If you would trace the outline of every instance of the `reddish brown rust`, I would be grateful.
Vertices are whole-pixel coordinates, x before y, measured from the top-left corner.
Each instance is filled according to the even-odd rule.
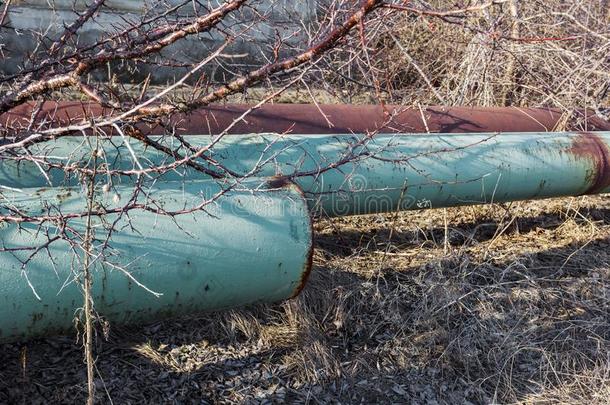
[[[381,106],[373,105],[354,106],[350,105],[323,105],[319,106],[300,104],[267,104],[255,110],[231,128],[229,134],[261,133],[328,134],[364,133],[377,131],[381,133],[424,133],[428,131],[438,133],[495,132],[530,132],[553,131],[562,117],[561,111],[552,109],[514,108],[429,107],[422,111],[398,106],[386,106],[384,110]],[[170,121],[179,134],[219,134],[252,106],[245,105],[211,105],[187,114],[176,114]],[[65,102],[55,103],[47,102],[36,118],[38,122],[52,122],[54,127],[82,122],[112,112],[96,104],[76,102]],[[0,116],[0,125],[15,130],[27,128],[32,112],[33,104],[24,104]],[[590,111],[581,111],[576,113],[581,121],[586,122],[586,131],[610,130],[610,123],[597,117]],[[164,127],[157,123],[137,124],[144,134],[164,134]],[[580,128],[567,128],[574,131]]]
[[[303,290],[312,271],[313,265],[314,244],[313,221],[312,216],[310,212],[309,219],[310,235],[309,246],[306,261],[298,283],[293,293],[289,298],[293,298],[299,295]],[[273,189],[288,188],[297,191],[302,197],[304,202],[307,199],[302,189],[294,182],[285,176],[272,176],[267,182],[267,187]]]
[[[293,293],[289,298],[294,298],[300,294],[304,288],[311,273],[313,265],[314,244],[313,223],[313,219],[310,212],[309,219],[309,225],[311,232],[311,238],[309,242],[309,246],[306,261],[298,283]],[[290,189],[299,193],[305,202],[306,200],[306,196],[301,187],[287,177],[285,176],[277,175],[267,179],[266,187],[270,189]]]
[[[297,184],[292,181],[286,176],[278,175],[268,178],[266,186],[270,189],[276,189],[287,188],[291,189],[293,188],[301,194],[305,199],[304,193]]]
[[[313,236],[312,232],[312,238],[307,260],[305,265],[300,279],[298,284],[290,298],[294,298],[298,296],[302,291],[305,287],[313,268],[313,257],[314,251]]]
[[[592,169],[586,180],[589,186],[583,194],[597,194],[610,186],[610,150],[606,144],[599,136],[594,133],[588,132],[581,132],[574,140],[569,152],[578,158],[585,159],[591,163]]]

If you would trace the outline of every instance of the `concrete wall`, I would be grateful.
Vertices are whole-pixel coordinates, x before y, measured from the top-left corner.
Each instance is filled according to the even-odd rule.
[[[4,58],[0,62],[0,70],[5,73],[17,73],[27,56],[33,52],[37,42],[33,32],[45,32],[51,37],[57,37],[63,30],[63,26],[73,21],[77,18],[73,10],[82,11],[90,1],[76,0],[17,0],[12,3],[5,25],[15,28],[16,32],[4,28],[0,33],[0,43],[3,43]],[[259,23],[250,32],[251,38],[247,41],[237,41],[227,53],[240,54],[247,56],[224,61],[231,65],[229,69],[216,67],[209,70],[220,81],[245,69],[261,63],[261,46],[272,43],[275,37],[275,29],[280,29],[285,32],[291,32],[303,23],[311,22],[315,13],[315,0],[255,0],[251,3],[261,12],[270,17],[265,22]],[[109,0],[106,7],[94,20],[89,22],[82,28],[78,39],[80,44],[92,43],[117,27],[126,25],[125,20],[136,21],[140,19],[146,10],[146,2],[139,0]],[[165,50],[164,54],[184,62],[196,62],[204,58],[222,39],[218,32],[193,37]],[[139,64],[126,66],[118,64],[111,67],[112,71],[119,73],[123,81],[139,81],[150,72],[154,82],[161,83],[172,79],[180,73],[180,69]],[[245,11],[233,16],[229,24],[251,22],[254,17],[251,12]],[[96,79],[102,80],[108,77],[108,68],[94,72]],[[223,2],[222,0],[214,0],[207,2],[214,6]],[[293,44],[298,46],[299,39],[293,39]],[[183,13],[192,12],[186,6]],[[171,4],[178,0],[170,0]]]

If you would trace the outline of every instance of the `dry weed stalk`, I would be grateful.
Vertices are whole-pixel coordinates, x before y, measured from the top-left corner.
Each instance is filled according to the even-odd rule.
[[[408,105],[431,104],[490,106],[550,106],[564,109],[568,112],[577,107],[591,108],[607,119],[610,78],[610,38],[608,4],[604,1],[511,1],[494,4],[468,14],[456,17],[451,13],[441,13],[443,17],[431,18],[439,13],[397,14],[390,17],[386,25],[374,33],[369,42],[375,51],[372,68],[358,63],[346,65],[339,56],[331,63],[337,72],[334,76],[329,69],[327,79],[350,89],[349,94],[365,91],[371,93],[375,76],[384,101]],[[453,2],[442,0],[409,2],[410,6],[433,10],[451,9]],[[479,1],[475,8],[488,3]]]

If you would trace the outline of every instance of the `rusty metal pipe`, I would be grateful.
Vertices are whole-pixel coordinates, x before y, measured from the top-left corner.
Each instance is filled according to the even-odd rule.
[[[577,119],[565,128],[560,128],[565,114],[560,109],[511,107],[501,108],[471,107],[428,107],[421,110],[394,105],[325,105],[317,106],[309,104],[267,104],[251,112],[246,119],[239,121],[228,134],[274,133],[308,134],[346,134],[371,132],[386,133],[425,133],[534,132],[545,132],[560,130],[610,131],[610,122],[602,120],[591,111],[577,109],[571,117]],[[169,127],[175,126],[178,135],[203,134],[212,135],[220,133],[253,106],[237,104],[207,106],[188,114],[176,114],[169,122]],[[46,102],[37,115],[37,122],[52,122],[55,127],[73,124],[111,113],[97,104],[76,102]],[[0,116],[0,126],[5,127],[8,132],[19,132],[20,128],[27,128],[34,108],[33,104],[24,104]],[[139,128],[146,134],[163,134],[166,129],[159,124],[138,124]]]

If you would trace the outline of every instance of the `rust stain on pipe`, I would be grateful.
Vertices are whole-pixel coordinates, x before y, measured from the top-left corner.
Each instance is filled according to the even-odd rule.
[[[422,110],[389,105],[384,109],[377,105],[323,105],[319,107],[308,104],[266,104],[248,114],[246,118],[236,123],[228,134],[258,133],[333,134],[365,133],[376,131],[380,133],[424,133],[428,131],[438,133],[494,132],[537,132],[552,131],[562,118],[562,111],[554,109],[536,108],[429,107]],[[219,134],[253,106],[240,104],[222,105],[211,105],[186,114],[175,114],[167,123],[176,128],[178,134]],[[52,122],[55,127],[78,123],[109,114],[113,111],[92,103],[72,102],[46,102],[37,116],[37,122]],[[28,127],[33,107],[32,103],[22,105],[0,116],[0,125],[16,130]],[[579,118],[586,122],[587,131],[610,130],[610,123],[597,117],[590,111],[578,111]],[[165,129],[161,120],[154,122],[137,124],[143,133],[150,135],[164,134]]]
[[[578,158],[585,159],[591,163],[592,169],[586,180],[589,186],[583,194],[596,194],[609,187],[610,187],[610,150],[604,141],[594,133],[588,132],[581,132],[574,140],[569,152]]]
[[[314,251],[313,238],[311,244],[308,255],[308,258],[301,277],[298,284],[290,298],[290,299],[295,297],[299,295],[305,287],[313,268],[313,257]]]
[[[314,241],[314,236],[313,231],[309,242],[310,244],[308,248],[307,259],[305,263],[301,277],[293,293],[290,298],[293,298],[299,295],[305,287],[308,279],[312,271],[313,267]],[[302,195],[305,200],[306,198],[305,194],[300,187],[286,176],[277,175],[270,178],[267,182],[267,187],[271,189],[293,189]],[[313,229],[313,219],[311,215],[309,216],[310,224],[310,229]]]

